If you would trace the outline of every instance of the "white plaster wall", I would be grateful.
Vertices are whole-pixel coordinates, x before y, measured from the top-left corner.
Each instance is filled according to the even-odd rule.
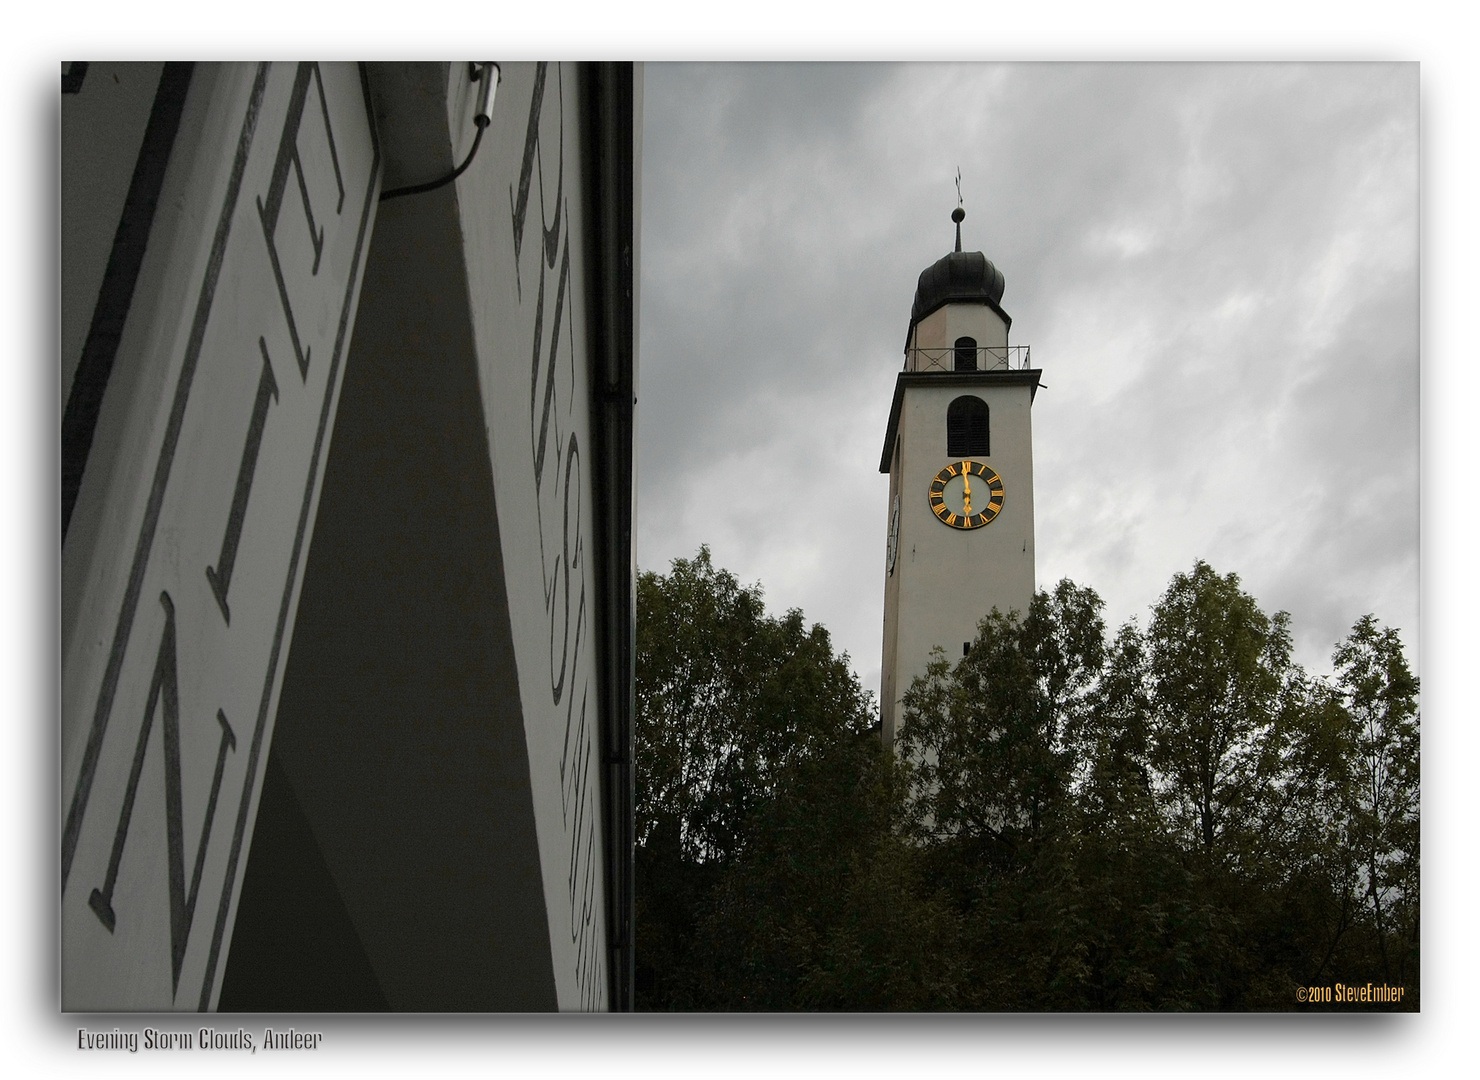
[[[312,81],[295,137],[283,142],[298,65],[198,65],[63,555],[61,987],[66,1010],[154,1010],[212,1008],[225,960],[307,551],[379,184],[369,114],[355,64],[322,65],[323,108]],[[160,678],[170,609],[175,631],[173,666],[178,701],[180,821],[184,892],[172,897],[164,736],[169,680]],[[264,372],[265,348],[278,392],[268,402],[223,611],[205,571],[223,566],[222,554]],[[284,145],[296,145],[324,249],[315,257],[297,179],[289,170],[275,239],[287,305],[274,275],[258,199],[267,202]],[[95,890],[111,894],[111,931],[89,902]],[[302,372],[289,333],[288,310],[309,357]],[[344,191],[341,203],[327,138],[331,128]],[[177,917],[186,893],[195,895],[189,919]],[[177,948],[183,957],[177,987],[171,965]],[[107,881],[117,851],[116,879]]]
[[[940,645],[953,663],[962,656],[962,643],[974,639],[979,621],[993,609],[1025,611],[1035,590],[1035,563],[1030,388],[1026,386],[966,386],[906,387],[899,424],[900,456],[890,486],[901,493],[899,556],[886,588],[886,619],[882,716],[885,740],[892,740],[898,719],[898,702],[915,676],[925,672],[933,646]],[[929,509],[927,489],[938,471],[956,459],[946,454],[946,411],[952,399],[969,394],[981,398],[989,407],[991,455],[979,458],[999,473],[1004,485],[1003,509],[991,523],[973,530],[960,530],[943,525]]]
[[[586,331],[586,270],[576,66],[549,64],[538,109],[534,111],[536,64],[505,63],[491,122],[473,166],[457,181],[482,394],[497,505],[559,1005],[562,1010],[607,1008],[606,921],[602,868],[598,693],[594,648],[593,516]],[[467,65],[453,64],[448,97],[453,143],[459,162],[470,144],[476,92],[467,85]],[[520,246],[515,252],[516,215],[525,160],[531,163]]]
[[[951,349],[958,338],[968,336],[976,340],[979,348],[990,347],[1005,347],[1008,343],[1008,326],[1001,316],[985,304],[952,303],[944,305],[917,324],[911,348],[930,350]],[[916,370],[917,359],[912,353],[908,358],[909,370]]]

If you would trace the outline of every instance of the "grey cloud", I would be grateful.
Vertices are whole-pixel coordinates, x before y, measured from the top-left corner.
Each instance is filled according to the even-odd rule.
[[[1416,645],[1417,575],[1417,80],[1413,65],[845,65],[649,66],[645,125],[639,564],[657,569],[711,541],[718,561],[767,586],[771,602],[825,622],[867,683],[878,681],[886,486],[876,464],[917,274],[950,246],[955,167],[961,166],[968,214],[963,236],[1005,271],[1014,342],[1031,344],[1047,384],[1034,409],[1039,585],[1066,574],[1102,590],[1114,622],[1145,611],[1174,573],[1201,556],[1241,576],[1266,607],[1292,611],[1301,660],[1317,668],[1355,617],[1371,609]]]

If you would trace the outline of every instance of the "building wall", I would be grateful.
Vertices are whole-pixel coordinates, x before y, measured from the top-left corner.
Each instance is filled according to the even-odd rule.
[[[207,1009],[212,1003],[247,849],[308,547],[378,189],[379,159],[366,87],[355,65],[198,65],[192,76],[160,203],[98,420],[62,559],[63,624],[61,921],[63,1005],[70,1009]]]
[[[959,337],[968,336],[976,340],[979,348],[992,347],[1005,347],[1008,343],[1008,326],[1001,316],[985,304],[950,303],[942,306],[922,320],[915,328],[912,340],[912,348],[935,351],[952,348]],[[910,371],[919,361],[912,353],[908,358]]]
[[[886,585],[884,679],[881,695],[883,736],[892,743],[899,720],[899,701],[915,676],[925,673],[933,647],[940,646],[953,663],[961,657],[962,643],[975,639],[978,622],[993,610],[1025,612],[1035,589],[1030,385],[997,385],[990,373],[942,378],[942,385],[906,385],[897,429],[898,463],[891,474],[891,498],[900,495],[899,555]],[[991,454],[979,458],[998,472],[1004,484],[1003,509],[991,523],[973,530],[960,530],[943,525],[929,509],[928,488],[938,471],[956,459],[946,453],[946,412],[951,400],[967,393],[981,398],[989,406]]]
[[[630,532],[632,398],[625,400],[626,441],[603,425],[612,403],[591,393],[591,372],[604,364],[632,387],[632,287],[638,260],[630,206],[613,232],[611,199],[636,196],[589,171],[597,113],[623,161],[635,161],[634,102],[615,110],[588,70],[574,65],[508,64],[476,159],[455,184],[379,203],[380,190],[444,176],[472,147],[475,92],[468,63],[195,65],[154,224],[87,450],[62,556],[62,994],[66,1009],[353,1008],[447,1010],[608,1008],[630,962],[631,938],[610,939],[611,895],[630,908],[630,828],[618,821],[631,764],[619,716],[630,689]]]
[[[471,319],[461,246],[456,193],[451,186],[383,204],[369,253],[357,335],[350,356],[270,756],[308,825],[387,1008],[402,1011],[553,1010],[557,1001],[537,836],[513,626],[529,614],[510,607]],[[315,1005],[299,989],[328,958],[288,934],[308,914],[300,909],[272,934],[258,934],[233,947],[221,1007],[254,1010]],[[304,868],[285,864],[280,849],[253,845],[244,893],[263,875],[301,893]],[[237,920],[254,926],[274,904],[261,895]],[[323,908],[324,898],[308,894],[296,907]]]
[[[550,947],[562,1009],[605,1007],[607,991],[605,902],[602,883],[601,765],[595,637],[594,516],[591,487],[594,448],[590,428],[588,258],[578,68],[571,64],[507,64],[485,143],[493,156],[487,167],[469,171],[458,184],[472,321],[511,609],[541,862],[549,911]],[[450,99],[454,128],[471,132],[472,93],[456,91]]]

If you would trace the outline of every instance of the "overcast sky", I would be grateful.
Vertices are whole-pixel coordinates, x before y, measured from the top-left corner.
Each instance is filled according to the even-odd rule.
[[[918,273],[952,248],[957,167],[967,212],[962,246],[984,252],[1005,275],[1013,344],[1029,345],[1044,382],[1033,407],[1038,587],[1069,577],[1100,591],[1110,626],[1147,614],[1174,574],[1205,558],[1220,572],[1236,572],[1265,609],[1291,612],[1298,660],[1324,673],[1332,647],[1364,612],[1401,629],[1411,660],[1418,659],[1418,74],[1417,65],[1181,64],[835,65],[647,65],[645,90],[637,558],[642,569],[659,569],[709,543],[716,563],[763,587],[772,612],[798,606],[848,651],[865,688],[879,688],[888,479],[877,468]]]

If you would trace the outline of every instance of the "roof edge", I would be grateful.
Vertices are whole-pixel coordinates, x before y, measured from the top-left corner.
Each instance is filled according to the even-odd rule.
[[[889,474],[905,388],[912,386],[948,386],[1025,385],[1030,388],[1030,403],[1035,397],[1040,384],[1041,369],[1029,369],[962,372],[916,372],[902,371],[898,373],[880,461],[880,473]]]

